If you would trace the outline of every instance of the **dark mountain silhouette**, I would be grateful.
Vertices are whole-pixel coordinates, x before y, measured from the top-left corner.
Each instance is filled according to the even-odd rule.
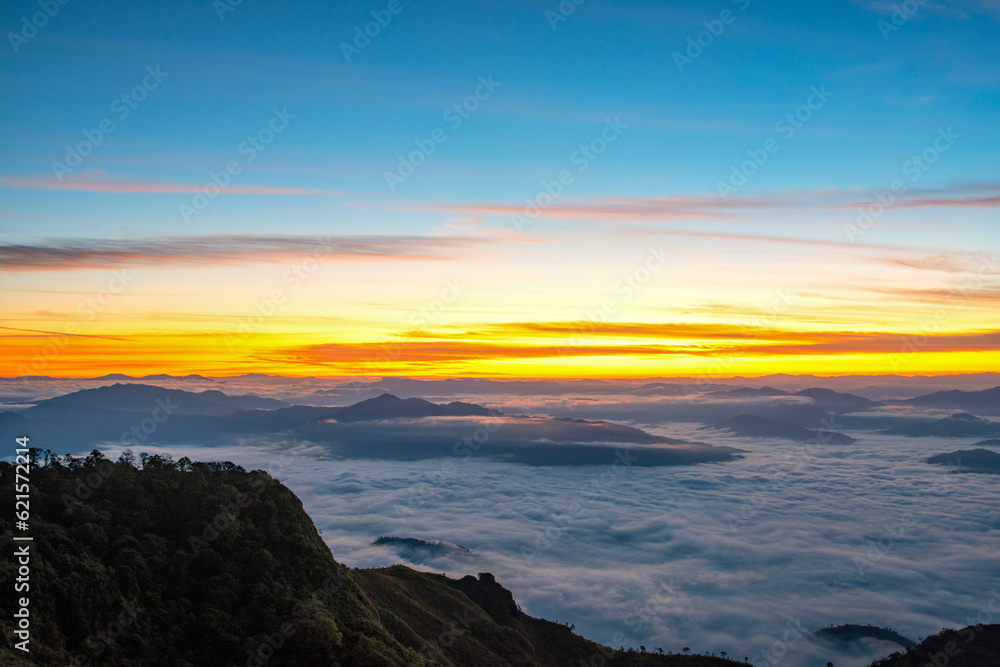
[[[30,418],[38,414],[54,414],[53,410],[68,406],[127,412],[149,413],[156,405],[157,400],[176,404],[175,413],[180,414],[199,414],[210,415],[225,414],[243,410],[266,410],[288,407],[287,402],[250,395],[231,396],[217,390],[208,390],[196,393],[144,384],[119,384],[84,390],[37,402],[35,406],[21,413]]]
[[[966,627],[958,630],[946,629],[903,652],[898,652],[872,663],[869,667],[925,667],[929,665],[943,667],[995,667],[1000,664],[1000,625],[992,624]]]
[[[810,430],[786,420],[775,420],[749,414],[742,414],[710,426],[701,427],[705,429],[727,430],[744,437],[765,438],[778,438],[803,443],[811,441],[820,444],[845,445],[855,443],[854,439],[842,433]]]
[[[338,410],[335,417],[339,421],[367,421],[398,418],[415,418],[449,416],[491,416],[499,414],[498,412],[475,404],[456,402],[445,405],[438,405],[420,398],[401,399],[391,394],[384,394]]]
[[[510,593],[489,572],[456,580],[399,566],[370,570],[349,569],[336,562],[296,495],[263,471],[248,472],[230,463],[202,463],[143,455],[140,467],[125,456],[113,464],[96,452],[83,459],[54,458],[32,470],[32,506],[31,586],[31,653],[26,656],[12,646],[14,620],[9,613],[0,618],[0,665],[100,664],[181,667],[239,665],[277,667],[431,667],[497,666],[542,667],[600,663],[620,667],[721,667],[740,664],[719,658],[664,656],[614,650],[574,634],[569,627],[523,614]],[[14,504],[14,466],[0,461],[0,503]],[[78,491],[82,479],[103,479],[83,497]],[[5,585],[1,595],[6,609],[12,609],[13,586]],[[12,559],[0,560],[0,576],[13,577]],[[7,536],[12,531],[8,516],[1,516],[0,528]]]
[[[476,455],[532,465],[609,465],[617,459],[640,466],[681,465],[734,460],[741,451],[654,435],[638,429],[609,423],[526,417],[501,417],[495,410],[469,403],[457,402],[441,405],[417,398],[403,399],[387,394],[344,407],[293,406],[262,410],[230,410],[248,397],[230,397],[214,391],[196,393],[165,389],[148,385],[116,385],[50,399],[19,413],[0,413],[0,439],[29,435],[39,447],[61,450],[90,448],[98,444],[112,442],[127,446],[187,444],[226,445],[248,438],[271,442],[308,441],[326,446],[331,454],[345,458],[407,460]]]
[[[951,409],[958,409],[969,412],[977,412],[983,414],[995,415],[1000,414],[1000,386],[980,391],[966,391],[956,390],[940,391],[912,398],[898,403],[924,407]]]
[[[615,384],[600,380],[555,381],[551,380],[496,380],[472,378],[454,378],[435,380],[425,380],[402,377],[387,377],[373,382],[353,382],[338,386],[339,393],[347,391],[362,392],[378,391],[406,397],[425,396],[449,396],[469,394],[558,395],[568,393],[609,393],[618,390]]]
[[[780,396],[788,396],[789,392],[766,386],[758,388],[742,387],[725,391],[712,391],[705,396],[716,398],[721,398],[730,397],[734,398]]]
[[[844,624],[820,630],[813,633],[812,637],[818,640],[834,644],[841,648],[846,648],[851,644],[863,639],[876,639],[893,643],[904,649],[916,643],[890,629],[869,625]]]
[[[973,444],[973,448],[999,447],[1000,447],[1000,439],[991,439],[978,442]]]
[[[395,549],[396,553],[407,560],[415,563],[414,555],[418,558],[425,556],[437,557],[454,553],[469,552],[468,548],[450,542],[440,541],[427,541],[416,538],[385,536],[380,536],[372,544],[376,546],[382,546]]]
[[[723,390],[731,388],[731,385],[706,383],[704,384],[688,384],[656,382],[654,383],[648,383],[631,390],[630,393],[642,396],[683,396],[687,395],[700,394],[713,390]]]
[[[947,437],[967,437],[986,436],[1000,434],[1000,423],[988,421],[967,413],[956,413],[946,418],[930,422],[924,421],[895,427],[882,432],[889,435],[900,435],[910,437],[928,437],[932,436]]]
[[[985,449],[974,449],[970,450],[961,450],[949,453],[934,455],[928,458],[927,462],[932,464],[953,466],[963,471],[970,472],[978,472],[1000,474],[1000,453]]]
[[[808,397],[818,406],[838,414],[867,410],[883,404],[863,397],[822,388],[810,388],[795,393],[794,395]]]

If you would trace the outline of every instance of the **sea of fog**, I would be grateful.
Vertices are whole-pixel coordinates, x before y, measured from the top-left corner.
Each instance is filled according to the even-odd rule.
[[[807,632],[843,622],[887,626],[914,641],[945,628],[999,620],[1000,582],[1000,505],[996,504],[1000,475],[959,474],[923,461],[929,455],[969,447],[975,439],[901,438],[849,431],[858,443],[809,449],[790,442],[707,435],[697,424],[671,424],[659,433],[748,449],[744,459],[727,463],[655,468],[626,465],[643,451],[635,448],[599,466],[527,466],[490,460],[476,454],[416,462],[337,460],[311,443],[213,448],[177,447],[146,449],[201,460],[231,460],[249,468],[264,468],[290,487],[301,499],[338,561],[359,568],[399,563],[456,577],[490,571],[509,589],[527,614],[574,624],[578,633],[605,644],[721,653],[762,665],[863,665],[899,647],[871,640],[843,654],[808,639]],[[372,545],[378,536],[408,537],[461,545],[430,550]]]

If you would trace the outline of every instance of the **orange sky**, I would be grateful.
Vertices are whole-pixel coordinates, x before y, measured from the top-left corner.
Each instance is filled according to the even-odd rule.
[[[37,375],[87,377],[111,373],[232,375],[248,372],[321,376],[639,377],[792,374],[925,374],[975,372],[1000,369],[1000,322],[992,273],[976,270],[974,254],[889,251],[874,247],[832,248],[808,242],[742,242],[705,248],[701,241],[683,237],[664,247],[633,238],[598,244],[586,238],[555,245],[552,238],[495,236],[483,231],[450,237],[430,236],[412,245],[392,238],[350,241],[366,250],[316,252],[317,240],[299,236],[279,239],[206,238],[91,247],[71,258],[47,263],[21,251],[23,266],[6,269],[0,371],[4,376]]]

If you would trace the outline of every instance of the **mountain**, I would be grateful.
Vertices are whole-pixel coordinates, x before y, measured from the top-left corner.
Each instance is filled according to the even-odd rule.
[[[143,385],[115,385],[50,399],[19,413],[0,413],[0,439],[31,435],[34,446],[57,451],[88,449],[109,442],[137,448],[147,444],[168,445],[176,444],[233,445],[251,438],[259,442],[282,443],[308,441],[324,446],[330,455],[347,459],[420,460],[434,458],[481,456],[530,465],[611,465],[614,461],[640,466],[684,465],[735,460],[742,450],[654,435],[640,429],[604,422],[532,417],[506,417],[486,407],[464,402],[437,404],[418,398],[402,399],[386,394],[345,407],[290,406],[273,409],[231,410],[235,405],[261,400],[256,397],[229,397],[217,391],[194,393]]]
[[[845,624],[824,629],[814,632],[812,637],[818,640],[834,644],[843,649],[848,649],[851,645],[865,639],[874,639],[889,642],[897,645],[904,649],[914,644],[914,641],[906,638],[891,629],[868,625]]]
[[[411,562],[416,562],[425,557],[438,557],[458,553],[469,553],[468,548],[450,542],[438,541],[427,541],[416,538],[410,538],[387,536],[380,536],[373,542],[373,546],[380,546],[392,549],[401,557]]]
[[[347,389],[354,392],[369,391],[378,391],[406,397],[427,396],[440,396],[501,394],[514,395],[558,395],[568,393],[587,393],[604,394],[616,391],[616,385],[602,380],[583,380],[567,381],[545,380],[497,380],[473,378],[454,378],[435,380],[425,380],[402,377],[386,377],[374,382],[353,382],[337,386],[340,393]]]
[[[94,408],[123,412],[148,413],[157,406],[157,400],[176,405],[173,411],[177,414],[197,414],[212,415],[225,414],[243,410],[266,410],[288,407],[287,403],[271,398],[263,398],[253,395],[231,396],[217,390],[208,390],[196,393],[173,389],[168,389],[152,385],[118,383],[113,385],[79,391],[54,398],[37,402],[35,406],[22,412],[26,416],[42,414],[53,414],[52,410],[69,406],[81,408]]]
[[[420,398],[402,399],[387,393],[338,410],[334,416],[338,422],[369,421],[382,419],[439,417],[446,416],[496,416],[498,412],[478,405],[460,402],[453,402],[446,405],[438,405]]]
[[[1000,434],[1000,423],[985,420],[967,413],[956,413],[946,418],[930,422],[921,422],[904,425],[885,430],[881,433],[889,435],[900,435],[910,437],[928,437],[932,436],[945,437],[968,437],[987,436]]]
[[[702,392],[704,388],[691,385],[672,383],[648,383],[632,390],[632,393],[642,396],[680,396]],[[708,389],[719,385],[707,385]]]
[[[714,391],[707,394],[706,397],[713,397],[724,398],[728,397],[737,398],[745,398],[779,396],[788,396],[789,392],[766,386],[758,388],[742,387],[725,391]]]
[[[847,393],[843,393],[823,388],[811,388],[796,392],[794,396],[801,396],[811,398],[816,405],[821,407],[825,410],[832,411],[839,414],[867,410],[883,404],[863,397]]]
[[[968,391],[954,390],[940,391],[898,402],[898,403],[922,407],[949,409],[958,409],[963,411],[994,415],[1000,414],[1000,386],[989,389],[978,391]]]
[[[974,448],[1000,447],[1000,439],[992,439],[990,440],[986,440],[975,443],[973,445]]]
[[[802,443],[813,442],[822,444],[845,445],[855,443],[854,439],[844,434],[835,432],[810,430],[786,420],[776,420],[749,414],[742,414],[712,425],[701,428],[710,429],[727,430],[744,437],[765,438],[778,438]]]
[[[973,449],[971,450],[961,450],[949,453],[935,455],[928,458],[927,462],[931,464],[954,466],[965,472],[976,472],[1000,474],[1000,453],[984,449]]]
[[[898,652],[871,664],[870,667],[924,667],[929,666],[948,667],[995,667],[1000,664],[1000,625],[993,624],[966,627],[959,630],[947,629],[926,639],[902,653]]]
[[[596,656],[602,664],[625,667],[720,667],[740,664],[719,658],[664,656],[616,651],[574,634],[568,627],[522,613],[511,594],[489,572],[456,580],[399,566],[370,570],[351,569],[337,563],[293,492],[262,471],[249,472],[230,463],[198,463],[161,456],[145,457],[141,468],[125,457],[114,463],[95,453],[83,459],[55,459],[32,469],[32,520],[30,612],[31,654],[16,651],[12,613],[0,618],[0,665],[100,664],[157,667],[234,666],[307,667],[463,667],[468,665],[542,667],[587,664]],[[10,507],[14,500],[14,466],[0,461],[0,498]],[[8,579],[15,574],[13,558],[0,560],[0,578]],[[6,609],[14,609],[13,587],[7,584],[0,596]],[[0,518],[2,533],[9,536],[13,527],[6,515]],[[79,491],[82,479],[99,479],[85,493]]]

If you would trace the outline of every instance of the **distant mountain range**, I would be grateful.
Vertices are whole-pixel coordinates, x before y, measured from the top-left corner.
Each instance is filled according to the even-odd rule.
[[[774,420],[750,414],[742,414],[710,426],[701,427],[705,429],[727,430],[737,435],[756,438],[774,438],[788,440],[801,443],[812,442],[819,444],[846,445],[855,443],[854,439],[842,433],[810,430],[786,420]]]
[[[716,397],[723,398],[728,397],[735,398],[785,396],[789,395],[789,392],[771,387],[765,386],[760,388],[740,387],[734,389],[723,391],[714,391],[705,395],[708,397]]]
[[[958,409],[964,411],[990,415],[1000,415],[1000,385],[993,388],[981,391],[966,391],[956,390],[940,391],[902,401],[900,403],[914,406],[947,409]]]
[[[1000,423],[985,420],[968,413],[956,413],[946,418],[929,422],[919,422],[896,427],[882,431],[888,435],[899,435],[909,437],[970,437],[1000,435]]]
[[[188,392],[147,385],[117,384],[46,400],[19,412],[0,413],[0,436],[11,438],[29,434],[35,446],[60,452],[85,449],[108,443],[139,449],[144,445],[232,444],[240,438],[253,437],[262,442],[310,441],[325,446],[331,455],[347,458],[409,460],[476,455],[532,465],[611,465],[614,461],[641,466],[680,465],[734,460],[742,450],[654,435],[635,428],[604,422],[500,415],[496,410],[465,402],[438,404],[418,398],[401,399],[387,393],[346,407],[288,406],[282,402],[251,396],[230,397],[218,391]]]
[[[50,399],[37,402],[35,407],[21,413],[25,416],[51,414],[66,407],[96,409],[138,413],[149,412],[158,400],[178,404],[174,411],[178,414],[191,414],[214,415],[226,414],[242,410],[271,410],[290,406],[279,400],[251,395],[231,396],[217,390],[208,390],[197,393],[143,384],[118,384],[92,389],[87,389]]]

